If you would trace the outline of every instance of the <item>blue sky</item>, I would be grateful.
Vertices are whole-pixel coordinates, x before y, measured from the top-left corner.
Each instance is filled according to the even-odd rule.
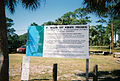
[[[41,5],[42,6],[34,11],[32,11],[28,9],[24,9],[21,5],[17,5],[17,7],[15,9],[15,13],[13,14],[10,13],[9,10],[6,9],[6,16],[9,18],[13,19],[13,20],[15,24],[13,26],[15,29],[17,34],[19,35],[23,34],[27,32],[27,29],[31,23],[35,22],[36,23],[39,25],[43,24],[44,22],[51,21],[56,21],[54,20],[60,17],[64,14],[70,11],[73,11],[78,8],[83,7],[83,0],[46,0],[46,2],[42,2]],[[90,14],[92,22],[91,24],[93,25],[97,24],[94,22],[99,18],[95,16],[97,15],[92,15]]]

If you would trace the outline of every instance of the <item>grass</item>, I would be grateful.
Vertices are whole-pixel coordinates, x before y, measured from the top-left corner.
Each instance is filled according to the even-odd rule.
[[[58,64],[58,81],[62,81],[65,80],[63,81],[80,80],[85,80],[85,75],[84,77],[86,66],[86,60],[84,59],[79,59],[63,58],[51,58],[35,57],[31,57],[30,60],[30,81],[46,81],[50,80],[52,81],[52,74],[53,64],[56,63]],[[100,74],[102,73],[104,74],[100,75],[101,76],[114,78],[119,75],[119,77],[120,75],[120,74],[117,73],[119,72],[120,72],[120,64],[116,63],[117,58],[114,58],[110,55],[106,56],[100,55],[90,55],[89,62],[89,72],[92,72],[93,68],[94,65],[97,64],[99,69],[98,69],[100,73]],[[10,71],[10,81],[20,81],[21,75],[21,69],[22,57],[26,55],[22,54],[11,54],[9,55],[10,61],[9,60],[10,67],[9,65]],[[107,75],[103,75],[106,73],[107,73]],[[117,72],[115,72],[116,70]],[[117,76],[116,74],[117,74],[118,74]]]
[[[109,46],[90,46],[89,49],[91,51],[103,51],[110,52],[110,50]],[[120,47],[114,47],[114,52],[120,52]]]

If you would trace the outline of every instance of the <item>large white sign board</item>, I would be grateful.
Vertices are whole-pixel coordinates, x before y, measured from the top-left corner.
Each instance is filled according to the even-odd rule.
[[[51,26],[45,26],[44,29],[44,40],[43,53],[43,57],[60,57],[75,58],[83,58],[88,59],[89,57],[89,26],[85,25],[53,25]]]
[[[22,69],[21,76],[21,80],[29,80],[29,65],[30,57],[26,56],[23,56]]]

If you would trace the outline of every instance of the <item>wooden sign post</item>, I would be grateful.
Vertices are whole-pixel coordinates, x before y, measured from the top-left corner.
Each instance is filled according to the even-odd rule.
[[[89,59],[86,59],[86,81],[88,81],[89,73]]]

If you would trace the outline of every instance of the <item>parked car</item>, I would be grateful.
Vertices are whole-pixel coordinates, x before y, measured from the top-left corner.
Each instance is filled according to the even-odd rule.
[[[17,52],[21,53],[25,53],[26,51],[26,46],[22,46],[18,48],[17,47]]]

